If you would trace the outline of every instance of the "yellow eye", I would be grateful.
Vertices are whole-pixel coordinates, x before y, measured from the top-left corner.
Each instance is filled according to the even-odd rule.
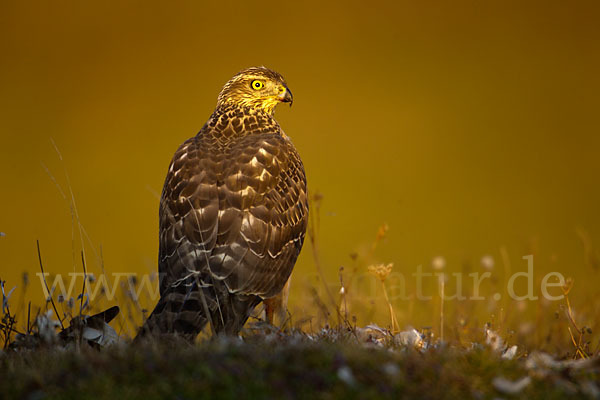
[[[264,87],[264,83],[262,81],[258,80],[254,80],[251,84],[251,87],[256,90],[260,90],[261,89]]]

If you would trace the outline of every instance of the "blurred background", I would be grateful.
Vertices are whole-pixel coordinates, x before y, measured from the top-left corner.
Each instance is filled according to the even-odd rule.
[[[392,323],[378,280],[367,272],[369,264],[394,263],[387,285],[401,329],[407,326],[441,328],[434,279],[425,286],[433,301],[415,301],[417,265],[428,271],[493,273],[481,290],[486,299],[474,305],[456,300],[446,302],[448,332],[469,323],[475,329],[490,321],[501,324],[511,310],[520,323],[540,323],[540,308],[552,319],[563,302],[510,303],[504,289],[509,272],[526,271],[525,255],[534,254],[536,295],[545,272],[558,271],[575,282],[570,297],[582,324],[590,324],[600,309],[589,300],[598,294],[600,230],[599,152],[600,148],[600,8],[595,1],[460,1],[234,2],[230,1],[124,2],[77,1],[2,2],[0,8],[0,233],[0,277],[9,289],[18,286],[10,301],[23,297],[43,306],[36,241],[40,240],[44,269],[52,274],[80,272],[82,247],[90,273],[153,273],[157,264],[158,199],[171,156],[182,141],[196,134],[212,112],[221,87],[237,70],[262,64],[283,73],[295,97],[293,108],[279,107],[276,117],[303,157],[312,195],[319,194],[313,213],[318,251],[307,241],[294,273],[289,307],[295,320],[327,321],[321,306],[347,300],[346,310],[361,325],[374,322],[386,327]],[[403,275],[407,300],[393,293]],[[29,291],[23,295],[23,272],[29,272]],[[339,296],[341,266],[347,297]],[[134,318],[141,321],[143,314],[133,309]],[[457,292],[451,279],[446,290]],[[502,300],[490,299],[498,291]]]

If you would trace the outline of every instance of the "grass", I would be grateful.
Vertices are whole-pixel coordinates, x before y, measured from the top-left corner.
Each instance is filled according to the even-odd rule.
[[[542,371],[528,368],[525,359],[505,360],[489,348],[481,347],[469,350],[449,347],[435,348],[420,351],[388,344],[382,346],[359,342],[350,331],[324,331],[317,336],[298,333],[245,336],[244,340],[236,338],[218,338],[193,345],[175,340],[167,344],[145,343],[137,346],[125,344],[110,347],[100,351],[85,347],[68,350],[49,348],[17,353],[5,353],[0,359],[0,392],[3,398],[88,398],[92,399],[129,398],[157,399],[166,398],[307,398],[361,398],[426,398],[439,399],[494,398],[507,394],[495,387],[494,380],[500,377],[513,381],[528,375],[532,379],[530,384],[511,398],[534,399],[593,398],[593,386],[600,378],[598,360],[585,369],[570,368]]]

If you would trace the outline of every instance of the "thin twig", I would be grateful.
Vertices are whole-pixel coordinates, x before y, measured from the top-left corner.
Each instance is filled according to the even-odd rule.
[[[64,326],[61,318],[56,307],[46,281],[43,267],[41,253],[40,249],[39,240],[36,240],[37,248],[39,263],[47,293],[49,294],[50,301],[53,307],[62,329],[64,330]]]
[[[390,313],[392,325],[392,332],[396,334],[399,330],[399,325],[396,318],[393,308],[388,296],[384,281],[382,279],[381,282],[383,290],[384,298],[388,305]]]
[[[570,284],[563,286],[562,289],[567,305],[565,313],[568,319],[573,326],[575,330],[579,333],[579,342],[576,341],[573,335],[570,327],[568,327],[569,332],[573,343],[576,348],[576,354],[579,354],[583,358],[589,358],[589,357],[582,347],[583,336],[584,334],[584,328],[580,329],[577,325],[572,314],[572,310],[570,301],[568,295],[572,287],[572,281],[570,281]]]
[[[30,334],[30,317],[31,305],[31,301],[29,301],[28,306],[27,324],[27,334]]]
[[[344,322],[345,322],[347,326],[351,327],[351,325],[348,320],[348,316],[347,299],[346,300],[347,294],[347,290],[344,284],[343,276],[343,272],[344,268],[342,265],[339,270],[339,274],[341,289],[341,293],[342,299],[341,297],[340,308],[343,301],[344,313]]]
[[[58,147],[51,137],[51,142],[54,147],[57,154],[60,160],[63,164],[63,168],[69,191],[71,204],[77,224],[79,231],[79,236],[82,248],[83,256],[85,259],[85,248],[83,240],[83,231],[81,221],[79,217],[74,195],[67,170],[66,166],[63,160],[62,155],[59,150]]]
[[[85,292],[86,283],[87,275],[85,259],[83,249],[81,253],[82,260],[83,272],[84,272],[82,289],[81,293],[80,306],[80,310],[79,314],[80,318],[82,316],[83,306],[83,300]]]
[[[440,339],[442,343],[444,340],[444,304],[445,288],[445,284],[444,275],[442,274],[440,281],[440,335]]]
[[[316,232],[319,219],[319,202],[317,199],[317,203],[313,208],[312,203],[310,207],[313,211],[309,213],[309,219],[310,221],[308,229],[308,234],[311,245],[313,258],[317,271],[325,289],[329,301],[338,314],[338,322],[341,322],[342,317],[340,312],[337,308],[337,304],[334,297],[329,288],[325,279],[321,264],[319,253],[318,242],[316,236],[317,232]]]

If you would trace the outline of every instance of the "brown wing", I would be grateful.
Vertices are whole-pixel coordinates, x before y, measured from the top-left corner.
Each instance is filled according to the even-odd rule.
[[[164,186],[160,209],[160,231],[159,272],[161,276],[161,295],[172,285],[195,273],[209,286],[213,280],[223,282],[230,293],[268,298],[278,293],[287,281],[302,245],[307,224],[308,208],[305,173],[300,158],[289,140],[277,134],[267,133],[243,137],[225,146],[210,135],[200,135],[185,142],[175,154]]]
[[[218,200],[217,179],[219,160],[214,160],[218,155],[210,151],[213,146],[209,143],[203,143],[197,136],[183,143],[173,156],[164,185],[160,202],[159,217],[159,261],[160,293],[163,297],[167,289],[193,272],[206,270],[205,266],[211,251],[215,244],[218,213]]]
[[[230,292],[257,295],[263,298],[271,297],[281,291],[291,272],[302,245],[307,224],[308,208],[305,173],[299,157],[290,141],[278,134],[248,135],[237,142],[227,154],[223,172],[223,179],[219,186],[219,212],[217,241],[210,258],[210,270],[215,277],[223,279]]]

